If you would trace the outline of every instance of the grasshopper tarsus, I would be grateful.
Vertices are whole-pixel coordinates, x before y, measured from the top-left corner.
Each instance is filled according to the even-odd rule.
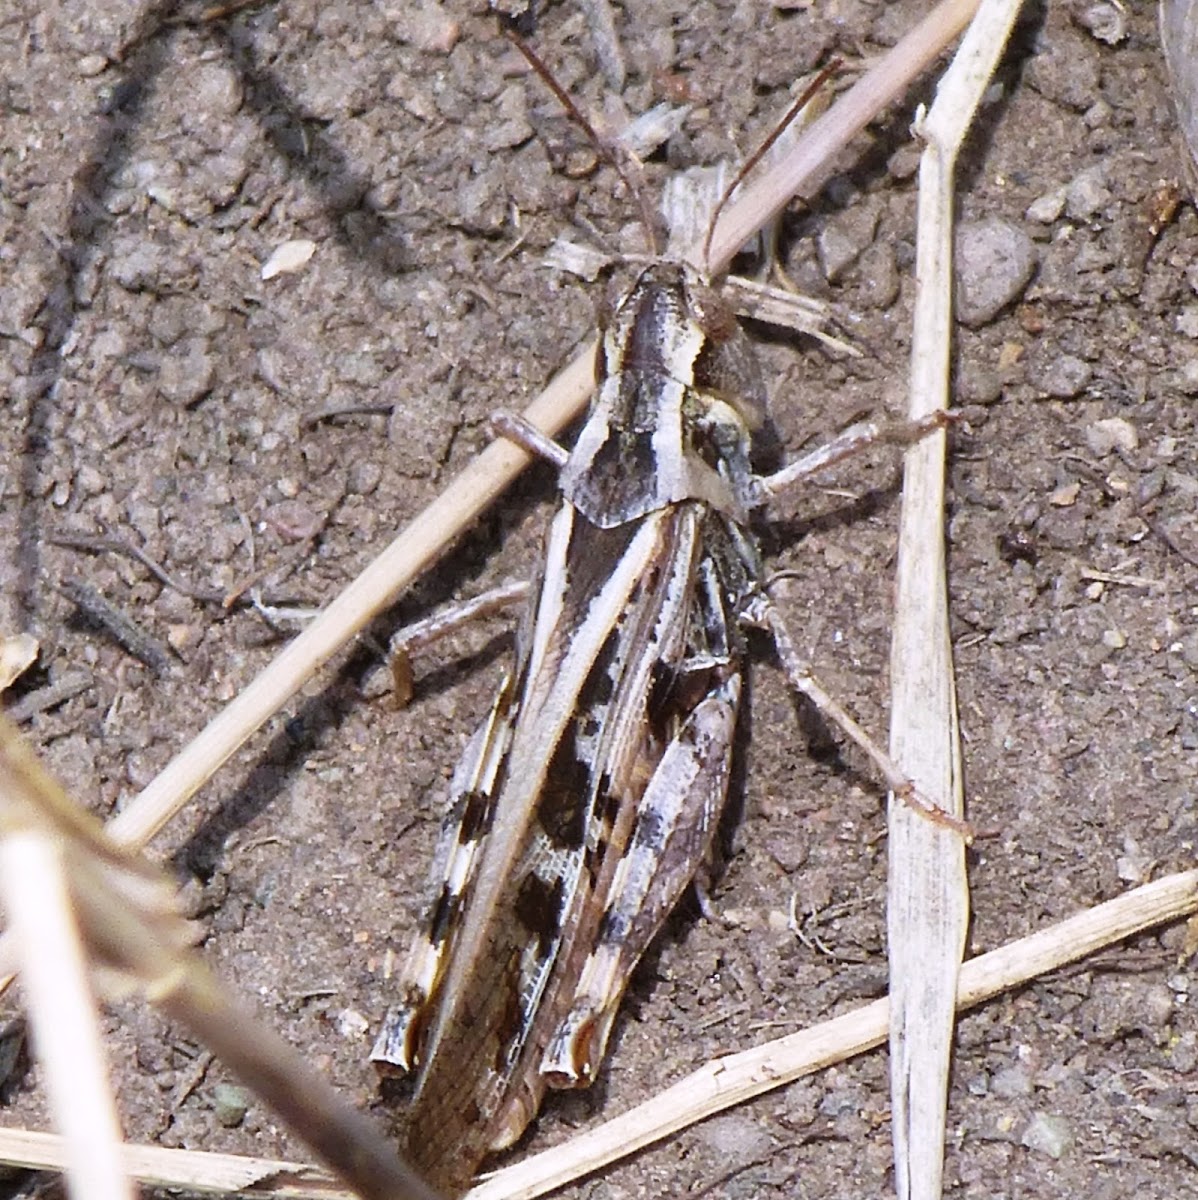
[[[530,587],[527,580],[507,582],[404,628],[391,638],[388,651],[393,684],[392,693],[394,706],[401,709],[410,703],[414,693],[413,654],[480,618],[501,611],[527,599]]]

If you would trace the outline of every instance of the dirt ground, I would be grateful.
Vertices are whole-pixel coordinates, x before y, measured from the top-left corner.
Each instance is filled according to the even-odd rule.
[[[543,268],[544,248],[571,225],[613,237],[634,215],[607,169],[576,170],[586,148],[495,32],[483,1],[283,0],[203,24],[188,4],[8,0],[0,25],[0,278],[3,628],[37,633],[42,656],[8,700],[52,767],[99,814],[119,809],[268,662],[295,628],[218,599],[252,578],[272,606],[325,605],[485,443],[490,412],[523,405],[592,327],[596,289]],[[971,821],[988,832],[971,853],[972,953],[991,948],[1193,861],[1193,763],[1198,740],[1198,448],[1191,406],[1198,395],[1198,216],[1186,205],[1153,239],[1151,196],[1183,167],[1150,3],[1075,3],[1028,7],[962,168],[961,218],[1002,220],[1035,269],[1002,310],[957,331],[956,378],[968,421],[953,436],[950,540],[951,600]],[[154,843],[209,932],[204,952],[347,1096],[398,1128],[403,1105],[380,1098],[365,1055],[389,997],[383,974],[412,931],[445,781],[508,661],[508,622],[496,618],[421,659],[415,703],[394,712],[378,643],[435,604],[528,572],[553,497],[552,473],[537,469],[376,627],[234,760]],[[723,871],[713,897],[731,927],[706,923],[688,901],[636,975],[606,1071],[592,1092],[552,1099],[527,1144],[536,1150],[637,1101],[711,1057],[814,1022],[884,993],[885,798],[866,766],[793,703],[765,646],[757,648]],[[1187,1194],[1198,1159],[1198,1018],[1181,927],[1160,931],[990,1003],[960,1021],[950,1103],[947,1187],[957,1197],[1170,1197]],[[583,106],[612,118],[686,95],[694,107],[651,173],[744,153],[785,108],[793,79],[835,53],[851,72],[897,38],[925,8],[917,2],[660,0],[615,10],[628,77],[603,79],[582,5],[553,4],[540,13],[536,45]],[[784,244],[790,275],[833,303],[863,358],[840,360],[807,341],[764,333],[761,347],[784,453],[903,400],[912,295],[916,153],[907,130],[918,95],[859,144],[812,211],[793,215]],[[892,1193],[886,1057],[877,1051],[705,1123],[574,1189],[588,1195],[875,1197]],[[833,691],[883,734],[898,481],[894,455],[882,451],[803,497],[764,536],[799,641]],[[229,1078],[178,1031],[132,1002],[105,1018],[128,1137],[168,1145],[304,1158],[304,1151],[255,1103],[237,1125],[217,1088]],[[141,662],[78,611],[78,580],[97,590],[153,640]],[[4,1086],[4,1124],[46,1126],[36,1068]],[[259,266],[291,238],[316,243],[304,269],[263,281]],[[171,575],[169,586],[111,542],[140,548]],[[792,901],[808,945],[785,927]]]

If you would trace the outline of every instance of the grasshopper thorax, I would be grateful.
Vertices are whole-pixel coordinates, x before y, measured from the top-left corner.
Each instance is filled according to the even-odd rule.
[[[740,520],[752,504],[743,484],[749,477],[749,444],[752,431],[763,423],[765,392],[749,342],[734,317],[691,265],[663,260],[643,269],[617,304],[603,331],[597,366],[598,394],[559,481],[565,498],[594,523],[607,528],[687,500],[701,501]]]

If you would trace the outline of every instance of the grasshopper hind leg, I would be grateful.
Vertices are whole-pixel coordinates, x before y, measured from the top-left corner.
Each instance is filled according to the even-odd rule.
[[[588,1086],[602,1061],[614,1018],[636,965],[683,892],[708,861],[728,787],[732,742],[741,687],[740,673],[731,670],[718,679],[669,744],[645,792],[631,836],[609,888],[594,945],[584,965],[568,1011],[547,1046],[539,1069],[548,1086],[556,1088]]]

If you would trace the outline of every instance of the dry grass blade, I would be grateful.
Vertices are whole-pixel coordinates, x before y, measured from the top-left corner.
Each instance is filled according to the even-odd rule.
[[[969,902],[962,837],[892,795],[889,810],[888,940],[891,987],[890,1069],[897,1193],[901,1200],[934,1200],[942,1194],[944,1131],[957,980],[966,938]],[[906,452],[896,585],[896,609],[891,658],[891,755],[916,787],[957,819],[965,814],[945,567],[944,522],[946,436],[942,431],[915,444]],[[916,295],[908,417],[914,421],[948,407],[951,333],[952,226],[955,160],[1004,47],[1019,7],[1018,0],[984,0],[939,88],[931,110],[916,128],[925,141],[919,180]]]
[[[560,1146],[498,1172],[470,1193],[471,1200],[514,1200],[543,1195],[711,1115],[883,1043],[887,1034],[889,1003],[882,999],[812,1028],[707,1064],[648,1102]],[[1182,918],[1198,909],[1198,871],[1187,871],[1161,879],[968,962],[962,967],[957,995],[958,1008],[967,1009],[1045,973],[1154,926]],[[204,1192],[246,1192],[279,1200],[342,1200],[350,1195],[315,1167],[300,1164],[144,1146],[125,1146],[123,1156],[127,1171],[143,1182]],[[24,1130],[0,1130],[0,1160],[35,1169],[62,1170],[66,1156],[63,1138]]]
[[[131,1200],[133,1192],[120,1160],[121,1135],[88,976],[86,956],[74,917],[60,848],[53,837],[24,826],[19,781],[12,777],[9,761],[0,758],[0,891],[16,942],[37,1053],[44,1069],[55,1123],[63,1133],[68,1191],[74,1200]]]
[[[1161,43],[1182,133],[1190,153],[1189,172],[1192,187],[1198,179],[1198,2],[1194,0],[1161,0],[1160,11]]]
[[[75,1136],[77,1124],[95,1125],[95,1142],[78,1142],[79,1152],[96,1155],[80,1168],[90,1179],[104,1161],[121,1177],[115,1146],[115,1121],[93,1093],[105,1094],[105,1074],[98,1050],[83,1043],[90,1017],[90,1000],[86,995],[84,958],[123,988],[139,988],[169,1016],[188,1026],[286,1121],[362,1198],[435,1200],[434,1195],[403,1163],[363,1116],[348,1106],[295,1052],[231,998],[191,946],[191,926],[176,914],[170,882],[135,852],[113,844],[95,820],[76,806],[24,745],[11,725],[0,717],[0,829],[5,835],[3,882],[6,902],[23,948],[22,965],[30,971],[30,1006],[41,1056],[68,1094],[58,1118]],[[77,980],[63,980],[58,955],[71,962],[72,925],[78,928]],[[120,1200],[129,1193],[114,1187],[97,1188],[86,1195]],[[72,1093],[82,1088],[84,1071],[95,1077],[86,1100]],[[64,1010],[64,982],[71,982],[71,1007]],[[62,896],[46,894],[57,878]]]

